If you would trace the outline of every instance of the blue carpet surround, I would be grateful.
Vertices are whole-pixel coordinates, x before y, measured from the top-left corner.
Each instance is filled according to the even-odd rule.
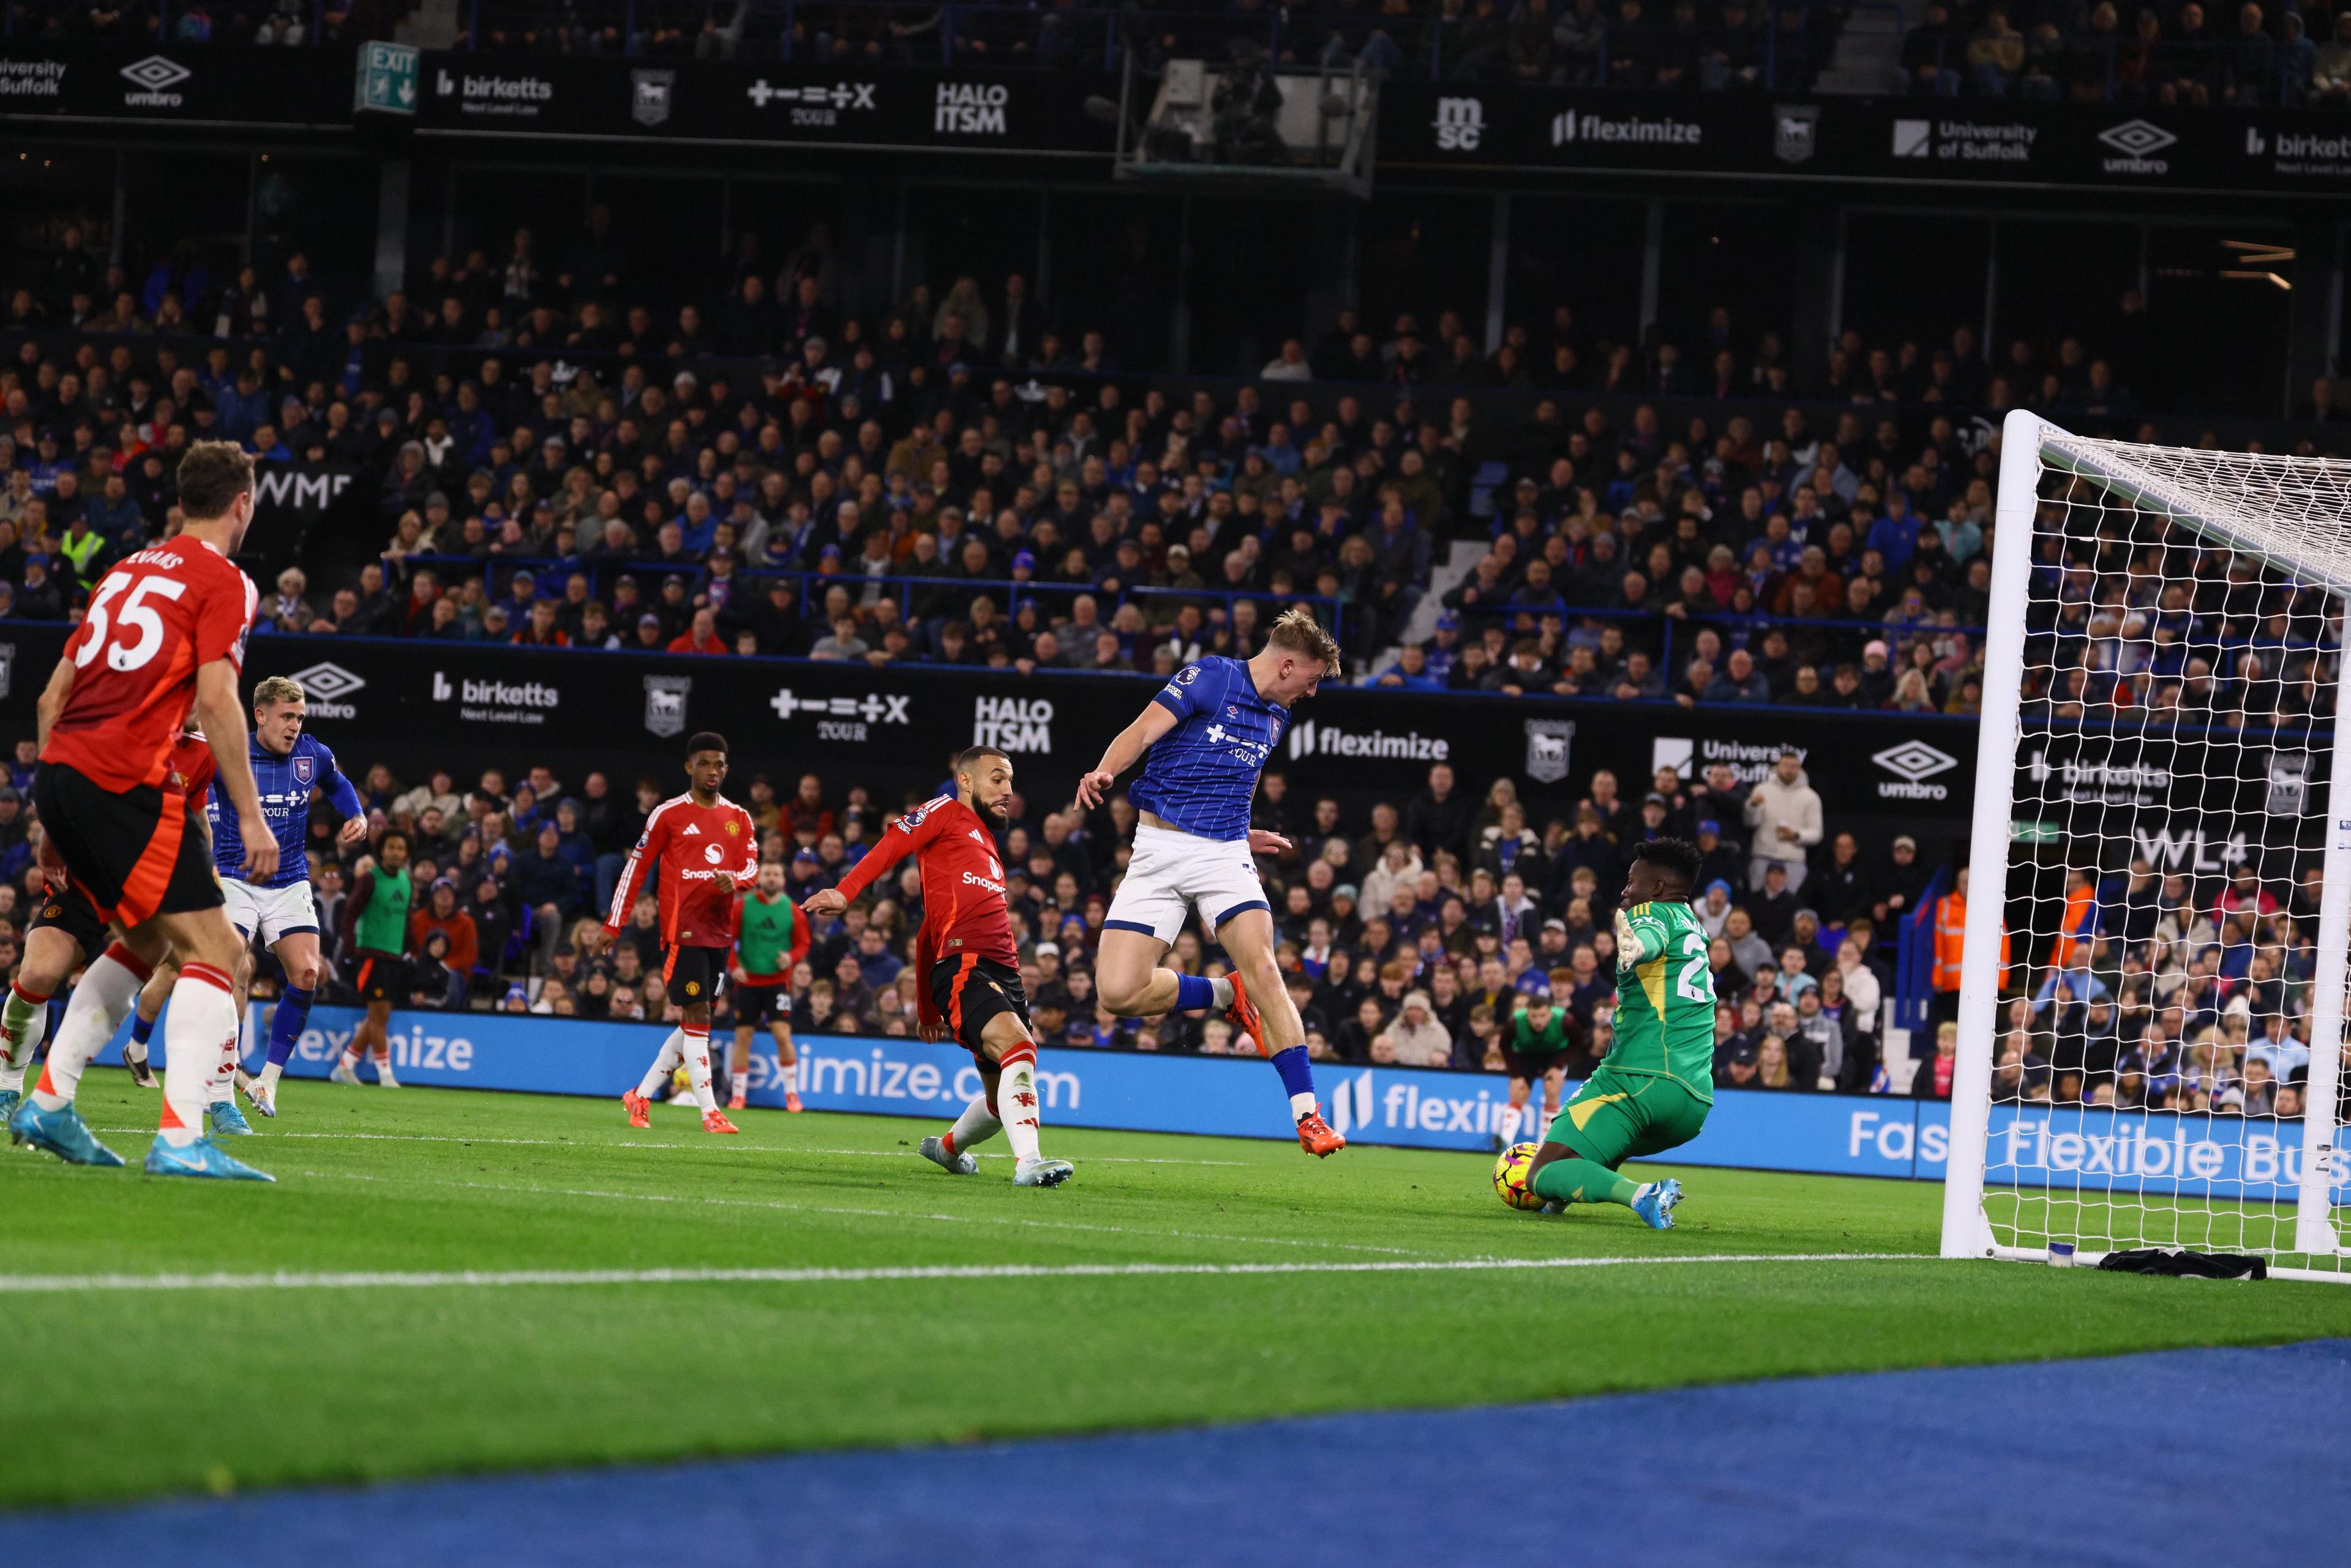
[[[908,1563],[1125,1565],[1486,1565],[1497,1562],[1687,1564],[2258,1564],[2351,1562],[2342,1411],[2351,1406],[2351,1339],[2270,1349],[2180,1351],[2092,1361],[1843,1376],[1464,1411],[1337,1416],[1209,1429],[934,1449],[843,1453],[400,1485],[0,1519],[0,1563],[382,1568],[636,1564],[907,1568]]]

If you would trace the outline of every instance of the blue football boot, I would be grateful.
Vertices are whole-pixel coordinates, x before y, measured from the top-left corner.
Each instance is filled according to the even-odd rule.
[[[1683,1191],[1677,1180],[1667,1178],[1641,1185],[1630,1204],[1633,1210],[1649,1228],[1660,1230],[1673,1228],[1673,1209],[1683,1197]]]
[[[13,1142],[49,1151],[68,1163],[102,1167],[120,1166],[126,1162],[97,1140],[71,1103],[54,1111],[44,1111],[28,1097],[16,1106],[7,1126]]]
[[[208,1107],[208,1117],[211,1128],[214,1134],[238,1135],[254,1135],[254,1131],[232,1098],[224,1101],[214,1103]]]
[[[159,1134],[149,1151],[144,1165],[146,1175],[188,1176],[251,1181],[274,1182],[276,1178],[232,1157],[205,1137],[186,1146],[174,1148]]]

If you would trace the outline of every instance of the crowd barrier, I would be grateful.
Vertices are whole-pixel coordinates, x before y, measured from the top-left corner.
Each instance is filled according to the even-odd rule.
[[[1993,1184],[2103,1190],[2110,1185],[2146,1194],[2294,1201],[2301,1166],[2300,1124],[2236,1118],[1994,1106],[1988,1158]],[[1673,1164],[1940,1181],[1949,1148],[1949,1105],[1907,1099],[1719,1091],[1701,1136],[1672,1154]],[[1286,1103],[1270,1066],[1258,1060],[1047,1049],[1039,1051],[1038,1083],[1045,1125],[1286,1140],[1291,1135]],[[616,1098],[639,1080],[667,1031],[665,1026],[474,1014],[398,1013],[392,1022],[395,1069],[403,1084]],[[1324,1064],[1317,1075],[1333,1124],[1355,1144],[1486,1152],[1508,1086],[1501,1075]],[[950,1121],[979,1087],[968,1051],[914,1040],[809,1035],[798,1039],[803,1102],[811,1110]],[[287,1072],[296,1079],[324,1079],[362,1015],[353,1008],[315,1008]],[[771,1041],[760,1034],[750,1076],[749,1103],[774,1109],[783,1102]],[[248,1064],[257,1071],[266,1036],[265,1007],[254,1005]],[[2351,1150],[2336,1155],[2337,1202],[2351,1201]],[[99,1060],[120,1063],[120,1037]]]
[[[245,675],[292,674],[309,691],[308,727],[355,778],[382,760],[411,783],[427,768],[550,766],[568,781],[601,768],[618,779],[646,772],[668,785],[685,735],[708,727],[727,736],[742,784],[758,771],[786,779],[814,765],[829,780],[926,790],[940,787],[950,755],[967,744],[995,745],[1012,757],[1034,800],[1071,784],[1163,684],[1148,677],[778,659],[540,651],[485,643],[333,637],[254,636]],[[1874,843],[1898,831],[1955,841],[1965,836],[1977,733],[1972,719],[1760,706],[1710,705],[1702,714],[1668,703],[1483,695],[1330,686],[1299,706],[1265,765],[1283,774],[1303,810],[1326,792],[1352,809],[1412,799],[1437,761],[1449,763],[1473,799],[1501,776],[1518,779],[1538,826],[1587,791],[1597,769],[1613,769],[1626,798],[1636,800],[1660,765],[1697,779],[1719,761],[1753,785],[1788,746],[1806,760],[1827,821]],[[19,622],[0,644],[0,736],[31,734],[36,701],[69,627]]]

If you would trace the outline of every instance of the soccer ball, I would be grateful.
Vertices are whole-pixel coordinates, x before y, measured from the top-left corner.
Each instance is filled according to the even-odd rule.
[[[1531,1141],[1513,1145],[1498,1156],[1492,1174],[1493,1185],[1499,1198],[1508,1206],[1523,1210],[1540,1209],[1545,1200],[1529,1186],[1529,1170],[1540,1146]]]

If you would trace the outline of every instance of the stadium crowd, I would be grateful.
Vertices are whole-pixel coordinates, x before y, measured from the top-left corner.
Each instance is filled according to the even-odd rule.
[[[324,289],[298,255],[277,277],[214,277],[183,247],[158,255],[141,283],[99,264],[74,228],[10,302],[16,348],[0,374],[0,619],[60,619],[110,562],[172,527],[171,455],[192,438],[237,438],[269,464],[322,460],[380,474],[381,559],[274,574],[258,628],[270,633],[418,636],[519,644],[1153,671],[1204,652],[1248,651],[1270,599],[1311,596],[1340,632],[1354,674],[1412,686],[1970,712],[1989,559],[1992,454],[1970,410],[2003,408],[2031,387],[2040,405],[2127,421],[2145,313],[2125,298],[2095,354],[2075,336],[1986,359],[1965,327],[1934,350],[1845,340],[1801,377],[1777,332],[1750,338],[1719,308],[1687,346],[1588,336],[1571,308],[1512,327],[1487,357],[1453,311],[1374,327],[1352,308],[1231,392],[1134,390],[1090,329],[1066,351],[1016,275],[991,295],[967,276],[937,298],[924,286],[876,322],[841,308],[840,266],[820,229],[775,268],[738,268],[719,307],[682,306],[666,327],[627,298],[592,221],[580,242],[542,265],[528,229],[496,264],[481,252],[436,263],[425,286],[329,319]],[[1399,648],[1454,541],[1484,536],[1490,552]],[[1524,419],[1480,413],[1485,388],[1536,392]],[[1649,397],[1719,402],[1670,429]],[[2330,429],[2332,389],[2321,382],[2311,411]]]
[[[463,8],[458,47],[490,50],[894,65],[1114,70],[1130,52],[1150,72],[1175,57],[1262,57],[1290,67],[1354,64],[1411,80],[1631,88],[1667,91],[1803,90],[1833,57],[1849,10],[1816,0],[1327,0],[1314,5],[1189,0],[1153,6],[892,4],[755,5],[747,0],[489,0]],[[2351,99],[2351,7],[2114,2],[2032,7],[1997,0],[1936,0],[1903,35],[1899,85],[1921,95],[2199,105],[2214,103],[2338,106]],[[8,0],[10,36],[292,47],[391,37],[408,7],[337,0],[192,0],[182,5]]]

